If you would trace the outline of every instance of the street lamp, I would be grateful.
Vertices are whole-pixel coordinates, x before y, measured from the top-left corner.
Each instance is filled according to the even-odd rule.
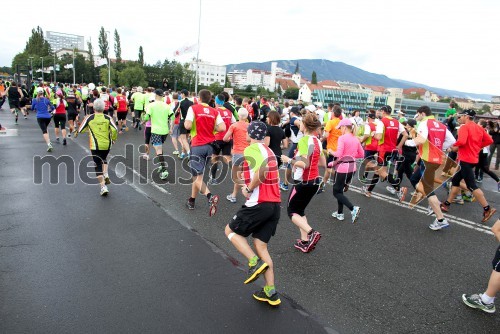
[[[75,66],[75,48],[73,44],[73,85],[77,84],[76,83],[76,79]]]
[[[110,31],[106,31],[106,32],[108,35],[108,48],[107,52],[108,60],[108,87],[112,86],[111,85],[110,78],[110,58],[109,54],[110,50],[109,44],[111,40],[110,37]]]
[[[44,80],[44,70],[43,61],[43,57],[40,57],[41,61],[41,65],[42,69],[41,68],[42,72],[42,83]]]

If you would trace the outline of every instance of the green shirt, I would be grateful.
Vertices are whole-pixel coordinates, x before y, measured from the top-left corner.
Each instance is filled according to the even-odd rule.
[[[456,110],[455,108],[451,108],[447,110],[445,115],[447,119],[450,115],[451,116],[456,114]]]
[[[139,92],[135,92],[132,96],[131,99],[134,103],[134,110],[138,110],[140,111],[144,110],[144,106],[145,96],[143,93]]]
[[[78,131],[79,133],[89,132],[89,141],[91,150],[109,150],[111,147],[113,141],[116,141],[117,137],[117,128],[112,119],[107,115],[100,113],[96,113],[89,115],[85,118]]]
[[[151,119],[151,133],[162,135],[167,135],[169,132],[169,120],[173,115],[172,111],[168,105],[160,101],[156,101],[150,103],[146,109],[146,113],[144,116],[144,120]]]

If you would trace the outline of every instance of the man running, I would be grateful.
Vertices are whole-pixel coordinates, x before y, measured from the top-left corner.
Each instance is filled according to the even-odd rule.
[[[477,113],[471,109],[467,109],[462,111],[459,115],[458,121],[461,125],[458,131],[458,139],[450,149],[458,152],[458,158],[460,169],[452,178],[452,188],[446,201],[440,205],[443,212],[448,212],[452,201],[460,191],[460,181],[464,180],[468,188],[472,193],[483,208],[483,217],[481,221],[484,223],[490,219],[497,209],[490,207],[481,189],[476,186],[473,169],[478,162],[479,153],[481,149],[493,143],[493,140],[483,128],[474,122],[474,118]]]
[[[257,300],[276,306],[282,303],[275,288],[273,263],[267,245],[275,234],[280,215],[280,192],[278,186],[278,169],[275,154],[263,143],[267,129],[263,122],[255,121],[248,126],[248,135],[251,144],[244,151],[244,163],[243,167],[245,179],[242,189],[242,193],[247,199],[244,206],[235,214],[232,220],[225,228],[225,234],[233,245],[248,261],[249,270],[244,284],[248,284],[256,280],[263,273],[266,281],[264,288],[254,293],[253,297]],[[251,234],[254,240],[255,253],[250,246],[246,238]]]
[[[211,98],[211,92],[207,90],[201,90],[199,94],[201,102],[195,105],[190,105],[183,123],[184,128],[191,131],[191,153],[189,164],[193,180],[191,196],[187,201],[186,206],[192,211],[195,207],[195,200],[198,193],[200,192],[207,197],[210,206],[209,215],[212,216],[216,213],[219,197],[216,195],[212,195],[209,189],[203,181],[203,175],[207,161],[212,156],[213,150],[212,144],[215,140],[214,132],[225,132],[226,126],[219,114],[217,110],[208,105]],[[187,92],[183,96],[187,96]]]
[[[455,143],[455,139],[445,125],[437,121],[433,115],[431,109],[427,106],[423,106],[417,109],[417,121],[420,122],[417,131],[417,135],[414,139],[414,142],[418,147],[420,157],[425,166],[424,173],[419,183],[415,189],[428,199],[429,204],[436,216],[436,218],[433,223],[429,225],[429,228],[436,231],[449,226],[449,222],[445,219],[441,209],[439,200],[434,192],[434,181],[436,172],[443,162],[444,155],[443,150],[446,150]]]
[[[160,178],[165,181],[169,174],[166,166],[162,146],[169,132],[169,123],[170,119],[173,115],[173,113],[168,105],[163,102],[163,91],[160,89],[155,89],[155,101],[151,103],[146,107],[146,111],[143,117],[144,122],[151,119],[151,143],[154,149],[160,164],[158,171]]]
[[[182,151],[179,156],[180,159],[184,159],[185,157],[190,155],[190,149],[188,139],[187,137],[189,129],[185,127],[185,120],[187,116],[188,111],[191,106],[193,106],[193,102],[189,98],[189,93],[185,88],[181,92],[181,100],[177,106],[178,107],[174,109],[174,113],[180,112],[179,133],[179,140],[181,144]],[[206,103],[207,103],[211,100],[209,99]]]
[[[117,128],[112,119],[107,115],[103,114],[105,107],[104,101],[100,99],[96,99],[93,103],[94,114],[87,116],[82,123],[78,131],[80,133],[89,132],[89,136],[90,148],[95,167],[96,174],[101,188],[100,193],[101,196],[106,196],[109,192],[109,191],[106,185],[110,183],[108,172],[108,167],[106,159],[112,145],[117,138]]]
[[[144,94],[143,93],[143,88],[139,85],[136,92],[132,94],[131,98],[131,102],[133,102],[134,115],[133,118],[133,126],[136,131],[141,130],[140,121],[140,116],[143,111],[144,111],[145,99],[146,98]]]
[[[121,88],[117,88],[117,95],[115,98],[115,103],[114,103],[117,109],[117,115],[119,134],[123,134],[123,131],[128,131],[127,122],[126,118],[128,113],[127,98],[121,93],[123,92]]]

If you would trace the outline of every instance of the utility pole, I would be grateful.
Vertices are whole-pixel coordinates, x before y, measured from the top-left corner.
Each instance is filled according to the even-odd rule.
[[[54,82],[57,82],[56,77],[56,54],[54,51],[54,68],[53,66],[54,72]]]
[[[199,2],[199,21],[198,40],[197,51],[196,64],[195,83],[195,93],[197,96],[198,92],[198,78],[199,58],[200,41],[201,23],[201,0]]]
[[[43,57],[40,57],[41,61],[42,73],[42,83],[44,80],[44,68],[43,61]],[[54,69],[55,71],[55,68]]]
[[[76,83],[76,79],[75,64],[75,48],[73,45],[73,85],[77,84]]]

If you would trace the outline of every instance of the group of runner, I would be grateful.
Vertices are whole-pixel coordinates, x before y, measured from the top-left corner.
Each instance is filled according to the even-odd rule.
[[[249,269],[245,284],[255,281],[261,275],[265,276],[266,286],[252,295],[258,300],[279,306],[280,300],[275,288],[273,265],[267,246],[277,227],[280,216],[281,191],[290,191],[287,202],[287,213],[293,224],[297,226],[300,237],[292,243],[294,247],[304,253],[314,251],[322,235],[312,227],[306,217],[305,210],[315,195],[323,193],[328,184],[332,184],[332,191],[338,205],[331,217],[344,221],[344,206],[350,210],[352,224],[358,220],[362,208],[352,204],[346,194],[355,175],[358,161],[362,159],[359,174],[365,196],[370,197],[375,185],[386,179],[389,183],[388,190],[404,202],[408,189],[400,184],[405,174],[414,188],[413,197],[417,201],[427,197],[430,210],[437,217],[428,227],[437,231],[450,225],[443,216],[453,202],[463,204],[458,196],[461,190],[465,192],[461,198],[475,198],[483,209],[482,223],[488,221],[496,211],[486,200],[476,181],[473,168],[478,164],[481,151],[494,142],[486,130],[474,122],[475,110],[465,110],[459,113],[457,120],[461,125],[456,139],[447,125],[437,120],[429,107],[419,107],[415,119],[393,118],[390,105],[368,111],[365,123],[356,111],[349,118],[338,104],[329,104],[326,111],[320,106],[304,106],[301,102],[287,101],[283,108],[266,98],[244,99],[224,93],[214,96],[207,90],[201,90],[197,97],[185,90],[171,94],[160,89],[135,87],[129,91],[123,88],[113,89],[92,85],[50,87],[44,84],[35,89],[36,95],[31,102],[49,152],[53,150],[47,128],[54,117],[56,142],[67,144],[66,135],[88,132],[97,177],[101,186],[100,195],[107,195],[109,180],[106,159],[112,145],[121,133],[128,131],[127,112],[133,113],[132,124],[136,131],[144,129],[146,150],[142,157],[149,160],[149,145],[153,146],[158,165],[157,171],[161,179],[169,178],[163,148],[167,135],[171,134],[176,153],[180,159],[188,158],[192,181],[191,193],[186,202],[187,209],[195,210],[197,195],[204,194],[209,206],[209,216],[216,213],[220,198],[207,187],[220,183],[216,175],[224,164],[230,165],[234,183],[233,191],[225,197],[230,203],[236,203],[239,189],[246,201],[225,229],[226,236],[239,252],[248,259]],[[443,187],[451,180],[448,198],[441,203],[435,194],[437,173],[444,163],[454,159],[454,151],[458,156],[458,166],[443,170]],[[491,299],[482,299],[484,306],[477,304],[477,298],[466,296],[463,302],[491,312]],[[208,166],[210,176],[208,186],[202,178]],[[254,239],[254,252],[245,238],[251,234]],[[493,278],[500,269],[499,260],[494,266]],[[482,163],[480,169],[489,174],[488,166]],[[285,177],[280,179],[279,168],[285,169]],[[20,105],[14,104],[8,104],[22,112]],[[19,91],[12,96],[23,96],[25,92]],[[66,119],[69,123],[69,133],[66,132]],[[320,167],[326,170],[320,177]],[[84,118],[79,122],[83,110]]]

